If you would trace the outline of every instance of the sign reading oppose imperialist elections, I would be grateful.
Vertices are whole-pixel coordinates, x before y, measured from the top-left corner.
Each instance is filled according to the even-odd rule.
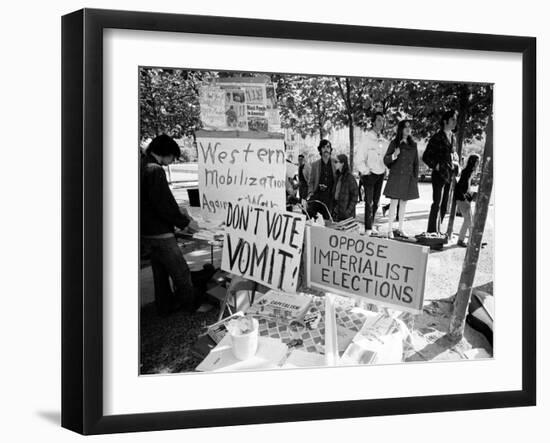
[[[276,290],[281,290],[287,292],[295,292],[297,284],[306,218],[301,214],[272,209],[264,206],[228,203],[225,218],[225,234],[221,266],[224,271],[252,280]]]
[[[365,298],[371,303],[398,310],[419,313],[422,309],[428,252],[428,248],[407,243],[352,234],[323,227],[312,226],[306,230],[307,263],[306,274],[308,286],[338,294]]]
[[[286,169],[284,143],[282,138],[232,138],[214,137],[197,135],[199,190],[202,213],[205,219],[222,221],[225,217],[228,204],[244,200],[243,203],[262,205],[284,209],[286,196],[285,191],[285,173]]]

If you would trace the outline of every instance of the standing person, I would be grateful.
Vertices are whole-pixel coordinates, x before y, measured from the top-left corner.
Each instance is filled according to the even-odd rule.
[[[308,181],[310,174],[310,169],[306,163],[304,155],[300,154],[298,157],[298,172],[299,192],[299,196],[301,200],[307,199],[308,193]]]
[[[335,165],[331,156],[332,152],[332,147],[330,141],[322,139],[318,147],[321,158],[311,164],[311,170],[308,182],[308,200],[316,200],[321,202],[327,207],[329,215],[332,212],[336,169]]]
[[[432,202],[429,217],[427,231],[431,233],[440,232],[440,227],[446,213],[451,183],[458,170],[458,157],[454,152],[453,148],[455,141],[453,132],[456,128],[457,120],[457,112],[452,110],[444,112],[440,122],[440,130],[431,137],[425,150],[422,159],[426,165],[432,169]]]
[[[291,210],[292,206],[299,203],[298,195],[298,169],[297,165],[291,162],[290,159],[286,159],[286,187],[286,204],[287,210]]]
[[[418,164],[419,166],[417,145],[412,136],[412,126],[410,120],[403,120],[398,123],[396,138],[389,145],[384,161],[390,170],[388,180],[384,190],[384,195],[391,199],[389,211],[388,224],[388,237],[393,238],[393,223],[397,210],[398,203],[399,205],[399,228],[396,234],[402,237],[409,237],[403,230],[407,201],[418,198],[419,197],[418,186]]]
[[[336,180],[334,198],[333,218],[336,222],[355,217],[356,215],[356,207],[358,199],[358,188],[356,180],[350,170],[349,166],[348,157],[344,154],[339,154],[334,161],[336,168]]]
[[[361,180],[364,190],[365,212],[364,221],[366,234],[371,236],[373,223],[374,223],[386,171],[386,167],[384,163],[384,156],[388,147],[388,140],[383,136],[384,120],[384,114],[381,112],[375,112],[372,118],[373,127],[366,135],[364,144],[358,152],[357,168],[361,176]]]
[[[468,157],[466,166],[461,173],[460,178],[456,186],[454,196],[459,210],[464,220],[460,230],[457,245],[461,247],[466,247],[465,239],[467,230],[469,237],[472,224],[472,218],[471,203],[473,199],[473,194],[471,190],[471,182],[472,176],[476,169],[479,161],[479,155],[473,154]]]
[[[148,146],[140,164],[140,232],[144,246],[150,253],[154,282],[155,304],[159,315],[167,315],[182,308],[192,312],[196,307],[197,294],[192,282],[190,270],[177,243],[174,231],[175,226],[193,233],[198,230],[198,224],[187,215],[181,212],[169,187],[163,167],[172,163],[180,154],[179,145],[170,137],[164,134],[154,138]],[[170,283],[171,279],[174,290],[173,292]]]

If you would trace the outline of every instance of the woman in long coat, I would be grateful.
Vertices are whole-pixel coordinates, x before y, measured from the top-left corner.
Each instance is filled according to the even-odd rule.
[[[358,186],[355,178],[349,169],[348,157],[344,154],[338,154],[334,162],[337,172],[334,199],[333,218],[336,222],[351,218],[356,216],[356,207],[358,200]]]
[[[399,122],[395,139],[391,142],[384,158],[384,162],[390,171],[389,176],[384,191],[384,195],[391,199],[388,221],[388,237],[393,238],[393,222],[395,218],[398,204],[399,204],[399,228],[395,234],[404,237],[409,237],[403,230],[407,201],[419,198],[418,183],[418,152],[416,143],[412,138],[412,126],[410,120],[403,120]]]

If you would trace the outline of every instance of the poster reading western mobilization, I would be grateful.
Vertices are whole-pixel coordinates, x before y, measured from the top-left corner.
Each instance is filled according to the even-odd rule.
[[[197,137],[199,192],[203,218],[220,222],[224,220],[228,203],[235,203],[240,201],[252,204],[263,205],[272,208],[285,209],[285,175],[286,171],[284,142],[282,137],[269,136],[253,138],[234,138],[231,133],[215,133],[199,132]]]

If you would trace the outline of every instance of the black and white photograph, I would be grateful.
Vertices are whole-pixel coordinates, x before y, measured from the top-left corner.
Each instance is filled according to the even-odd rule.
[[[493,84],[432,79],[410,79],[188,69],[184,67],[140,66],[136,74],[139,78],[139,148],[134,161],[139,161],[139,316],[139,375],[276,370],[368,365],[409,364],[492,359],[496,296],[493,289],[495,236],[493,116]]]
[[[2,231],[2,414],[0,441],[74,443],[93,437],[93,442],[308,443],[360,442],[437,443],[543,441],[550,408],[549,358],[550,322],[544,321],[549,302],[550,237],[544,234],[550,218],[550,160],[545,123],[550,120],[550,28],[544,2],[415,1],[369,2],[212,0],[205,2],[122,0],[6,2],[2,32]]]

